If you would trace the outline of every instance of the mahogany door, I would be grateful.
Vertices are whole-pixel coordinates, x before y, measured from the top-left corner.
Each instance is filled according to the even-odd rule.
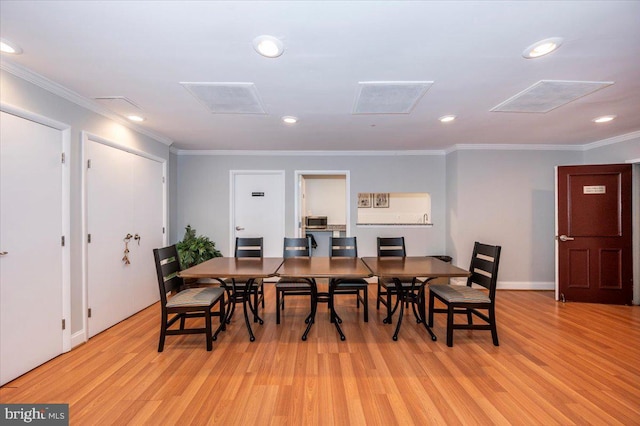
[[[632,168],[630,164],[566,166],[558,167],[558,284],[560,299],[570,301],[616,304],[631,304],[633,295],[632,234]]]

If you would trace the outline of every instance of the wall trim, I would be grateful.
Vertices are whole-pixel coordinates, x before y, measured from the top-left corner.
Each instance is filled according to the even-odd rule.
[[[412,156],[421,155],[425,156],[432,155],[440,156],[445,154],[445,150],[418,150],[396,151],[315,151],[312,150],[306,151],[268,150],[192,150],[170,149],[171,152],[180,155],[191,155],[202,156],[206,155],[213,156],[304,156]]]
[[[555,284],[553,281],[549,282],[515,282],[499,281],[497,285],[497,290],[546,290],[553,291],[555,288]]]
[[[101,115],[124,126],[149,137],[165,145],[169,146],[173,144],[173,141],[167,137],[161,136],[134,124],[117,114],[89,99],[53,81],[22,66],[7,60],[3,59],[0,63],[0,69],[4,70],[20,78],[44,89],[77,105]]]

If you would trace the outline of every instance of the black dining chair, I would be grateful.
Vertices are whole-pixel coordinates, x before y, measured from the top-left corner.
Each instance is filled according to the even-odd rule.
[[[263,257],[263,237],[237,237],[236,240],[234,256],[237,258],[259,258]],[[231,311],[227,317],[231,318],[235,309],[235,303],[243,303],[243,295],[246,290],[247,281],[230,278],[225,281],[225,287],[230,290]],[[254,279],[250,291],[253,295],[253,306],[256,310],[261,303],[263,310],[265,305],[264,296],[264,286],[263,279]],[[258,319],[254,317],[254,323]]]
[[[364,322],[368,322],[368,283],[365,279],[357,278],[333,278],[329,284],[330,291],[329,302],[330,309],[334,303],[334,296],[339,295],[356,295],[356,308],[358,309],[362,303],[364,314]],[[356,237],[330,237],[330,257],[343,257],[356,258],[358,257]]]
[[[472,274],[467,280],[466,285],[430,285],[429,290],[429,325],[433,327],[434,313],[447,313],[447,346],[453,346],[453,330],[457,329],[478,330],[490,330],[494,345],[499,347],[495,314],[495,300],[499,262],[501,251],[501,246],[494,246],[475,242],[469,270]],[[458,314],[464,314],[467,318],[467,324],[455,324],[454,317]],[[446,308],[434,308],[436,298],[446,305]],[[482,324],[473,324],[474,315],[483,320]],[[473,284],[479,285],[484,289],[472,288]],[[486,310],[486,314],[477,310]]]
[[[308,296],[312,306],[311,293],[311,285],[308,279],[300,278],[281,278],[275,283],[276,297],[276,324],[280,324],[280,320],[281,310],[284,310],[285,304],[285,296]],[[311,249],[311,237],[301,238],[292,238],[284,237],[283,256],[285,259],[295,257],[310,257]]]
[[[380,278],[379,276],[377,286],[376,308],[379,309],[381,303],[386,307],[387,315],[386,317],[388,322],[391,323],[392,302],[392,297],[397,295],[397,291],[395,282],[393,278]],[[378,257],[406,257],[406,251],[404,237],[377,237],[377,253]],[[399,280],[404,288],[411,288],[413,283],[412,279],[407,278]]]
[[[212,351],[212,344],[220,330],[225,330],[225,290],[220,287],[210,287],[190,288],[179,291],[183,286],[183,279],[177,275],[181,270],[178,253],[175,245],[153,250],[159,287],[161,312],[161,325],[158,352],[163,352],[166,335],[193,334],[205,334],[207,351]],[[204,328],[185,328],[186,318],[202,317],[205,321]],[[220,317],[220,324],[216,331],[212,334],[212,319],[215,315]],[[173,324],[179,320],[179,329],[169,329]],[[219,307],[219,312],[212,311],[217,303]],[[172,297],[167,297],[167,293],[174,293]],[[170,314],[176,314],[170,318]]]

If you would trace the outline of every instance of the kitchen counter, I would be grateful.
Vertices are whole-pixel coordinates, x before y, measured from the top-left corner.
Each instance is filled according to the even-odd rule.
[[[434,223],[358,223],[355,225],[360,226],[407,226],[428,227],[432,227]]]

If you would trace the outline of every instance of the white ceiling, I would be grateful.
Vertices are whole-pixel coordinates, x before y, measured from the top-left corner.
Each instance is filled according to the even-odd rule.
[[[448,1],[444,2],[352,1],[193,2],[181,1],[0,1],[0,35],[24,49],[20,56],[2,55],[2,62],[26,68],[85,97],[123,96],[139,107],[147,120],[139,126],[172,141],[177,149],[204,150],[440,150],[461,144],[511,144],[582,145],[640,130],[640,1]],[[614,83],[546,113],[495,112],[491,109],[544,79]],[[352,114],[361,82],[433,82],[408,114]],[[266,114],[213,114],[184,87],[183,82],[253,83]],[[277,37],[284,42],[284,55],[274,59],[259,56],[252,47],[253,38],[265,34]],[[558,51],[537,59],[524,59],[521,52],[530,44],[548,37],[561,37],[565,40]],[[612,123],[596,125],[590,119],[611,113],[619,116]],[[282,124],[281,116],[296,115],[300,121],[294,126]],[[447,124],[439,123],[438,116],[457,114],[458,120]]]

